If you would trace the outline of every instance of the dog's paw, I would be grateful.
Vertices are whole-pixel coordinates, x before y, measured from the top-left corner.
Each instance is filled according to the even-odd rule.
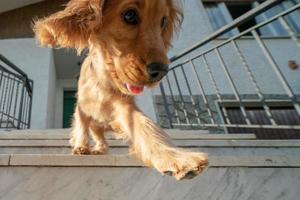
[[[91,153],[94,155],[102,155],[107,153],[108,149],[108,145],[106,144],[100,144],[102,145],[98,145],[94,147]]]
[[[178,180],[189,179],[191,179],[202,173],[207,167],[208,165],[208,158],[206,154],[190,152],[180,152],[177,157],[171,158],[172,159],[168,158],[170,160],[165,160],[157,169],[164,174],[171,176]]]
[[[92,150],[91,153],[93,155],[102,155],[107,153],[100,150]]]
[[[90,149],[87,147],[76,147],[78,148],[74,148],[72,151],[73,154],[76,155],[87,155],[91,154]]]

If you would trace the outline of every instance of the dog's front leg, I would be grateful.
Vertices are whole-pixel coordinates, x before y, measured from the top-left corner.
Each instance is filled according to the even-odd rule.
[[[73,116],[73,120],[72,127],[70,143],[73,148],[72,153],[75,154],[83,155],[86,154],[90,154],[89,143],[88,127],[89,127],[90,120],[80,109],[78,105],[77,105]]]
[[[131,153],[139,159],[147,166],[156,168],[159,172],[173,176],[178,180],[192,178],[199,174],[207,167],[208,163],[207,157],[205,154],[193,152],[189,152],[185,150],[174,147],[168,136],[161,128],[132,105],[129,105],[118,108],[115,116],[115,120],[112,124],[112,127],[116,132],[126,136],[130,143]]]

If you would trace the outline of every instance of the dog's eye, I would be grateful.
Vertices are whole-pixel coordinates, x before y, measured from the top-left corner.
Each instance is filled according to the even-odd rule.
[[[162,29],[166,27],[167,23],[168,22],[167,17],[163,17],[161,21],[161,27]]]
[[[125,22],[131,25],[137,25],[139,22],[139,17],[136,11],[137,10],[131,9],[123,13],[123,18]]]

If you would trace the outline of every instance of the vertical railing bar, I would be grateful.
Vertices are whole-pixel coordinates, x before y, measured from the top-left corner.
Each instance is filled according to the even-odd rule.
[[[1,86],[2,84],[3,74],[5,72],[0,71],[1,72],[0,77],[0,86]],[[0,88],[0,93],[2,91],[1,88],[1,87]],[[0,95],[0,101],[1,99],[2,95],[1,97]],[[1,105],[1,104],[0,103],[0,105]]]
[[[25,85],[24,95],[22,101],[22,114],[20,119],[21,125],[21,129],[24,129],[24,114],[26,110],[25,104],[26,98],[26,87]]]
[[[193,105],[195,114],[196,114],[197,120],[199,124],[200,126],[201,124],[201,122],[199,113],[196,107],[196,104],[194,99],[193,94],[191,90],[190,85],[188,81],[187,77],[182,65],[180,67],[184,77],[185,81],[187,85],[189,94],[192,104]]]
[[[243,55],[238,46],[234,40],[231,41],[231,42],[243,65],[245,70],[247,73],[253,86],[254,86],[256,92],[259,98],[268,117],[272,125],[277,125],[276,121],[275,121],[270,109],[267,105],[265,101],[265,98],[262,92],[261,91],[259,86],[255,79],[254,75],[253,74],[250,69],[249,65],[247,64],[246,60]]]
[[[27,111],[28,107],[27,106],[28,96],[28,92],[29,91],[25,90],[24,103],[24,109],[23,116],[24,128],[25,128],[27,124],[26,125],[27,121]]]
[[[5,88],[4,87],[0,87],[0,113],[2,113],[1,109],[2,107],[3,92]],[[1,71],[0,82],[0,86],[4,86],[2,84],[2,79],[5,78],[3,74],[5,73]],[[0,128],[2,128],[2,116],[0,119]]]
[[[180,119],[179,114],[176,107],[177,107],[176,104],[174,97],[173,89],[172,88],[170,83],[169,76],[166,76],[167,81],[169,89],[171,96],[171,98],[173,103],[174,111],[175,112],[178,124],[180,124],[180,128],[181,127],[181,123]]]
[[[232,89],[236,99],[237,100],[239,104],[244,118],[247,124],[250,125],[251,123],[250,121],[247,113],[245,107],[242,102],[240,96],[232,78],[226,65],[222,57],[218,48],[215,48],[215,53],[216,53],[222,68],[225,73],[226,76]]]
[[[160,86],[160,90],[161,90],[164,103],[164,105],[167,115],[170,129],[171,128],[173,128],[172,122],[172,118],[171,114],[169,110],[168,103],[166,97],[167,99],[163,84],[161,81]]]
[[[0,120],[3,120],[4,112],[5,112],[6,98],[8,90],[8,82],[4,81],[3,90],[2,92],[4,92],[4,95],[2,95],[3,99],[2,109],[0,110],[1,114]],[[6,79],[8,80],[8,76]]]
[[[178,81],[177,76],[175,70],[172,71],[174,76],[176,85],[178,89],[179,95],[182,102],[181,102],[183,110],[186,120],[187,125],[191,124],[190,123],[187,112],[185,105],[185,103],[183,97]]]
[[[215,80],[212,72],[209,65],[208,64],[205,54],[204,53],[202,57],[204,64],[205,68],[208,74],[214,88],[216,92],[217,97],[219,102],[222,102],[222,99],[220,91],[218,88],[217,84]],[[221,107],[225,120],[226,124],[231,124],[231,122],[228,115],[227,111],[224,107],[223,105],[222,108]]]
[[[10,93],[9,95],[10,91],[10,86],[11,82],[10,80],[10,76],[8,73],[7,80],[6,90],[5,97],[5,101],[3,109],[3,114],[5,114],[6,118],[6,128],[9,124],[9,116],[7,112],[9,101]],[[3,127],[5,127],[4,125]]]
[[[30,98],[29,93],[27,93],[26,108],[26,116],[25,114],[26,118],[26,122],[25,120],[26,128],[28,128],[28,121],[29,107],[29,102]]]
[[[0,74],[0,113],[1,111],[2,102],[1,104],[2,101],[2,88],[3,90],[2,86],[1,88],[2,84],[3,73],[5,72],[1,71],[0,71],[1,74]],[[0,128],[2,128],[2,118],[0,118]]]
[[[33,89],[34,85],[33,87],[33,81],[30,81],[31,85],[32,91],[29,97],[30,97],[29,109],[28,122],[28,127],[26,128],[30,129],[31,127],[31,117],[32,107],[33,93]]]
[[[12,100],[13,96],[14,80],[14,78],[9,78],[9,84],[8,88],[9,86],[8,93],[8,104],[6,109],[6,113],[8,117],[8,122],[6,127],[7,129],[9,125],[9,121],[11,117],[10,113]]]
[[[14,116],[13,124],[15,124],[16,118],[17,103],[18,102],[19,94],[20,84],[18,81],[17,83],[16,96],[14,105],[13,118]]]
[[[27,96],[28,98],[27,93],[27,89],[23,92],[26,94],[24,94],[23,109],[24,110],[23,113],[22,120],[21,120],[23,124],[23,129],[27,128],[26,127],[26,117],[27,107],[26,108],[27,101]]]
[[[207,109],[208,114],[210,118],[211,123],[214,124],[215,124],[215,121],[213,117],[212,112],[208,103],[208,98],[207,100],[206,95],[204,89],[200,80],[199,74],[198,73],[195,67],[195,65],[193,61],[191,60],[190,62],[192,66],[192,68],[195,74],[196,79],[197,79],[198,86],[200,90],[201,94],[202,97],[205,105]]]
[[[23,105],[23,101],[25,86],[23,81],[22,83],[22,88],[20,102],[19,112],[18,115],[19,115],[18,118],[18,122],[17,129],[20,129],[21,121],[22,112],[23,110],[22,111],[23,107],[22,109]]]
[[[27,126],[28,124],[27,125],[28,117],[28,101],[30,96],[28,95],[30,95],[28,90],[26,89],[25,88],[24,100],[23,111],[24,109],[23,113],[22,120],[21,120],[23,124],[23,129],[28,128]],[[27,85],[24,86],[27,87]]]
[[[22,101],[22,114],[20,119],[21,125],[21,129],[24,129],[24,120],[25,122],[24,118],[26,110],[26,93],[27,89],[26,91],[26,85],[23,86],[25,86],[24,95]]]
[[[0,104],[0,112],[1,110],[2,105],[3,101],[4,100],[2,100],[4,96],[5,86],[5,76],[3,76],[3,84],[1,84],[1,89],[0,87],[1,91],[0,89],[1,94],[0,95],[1,99]]]
[[[13,92],[11,100],[11,103],[9,111],[11,113],[12,119],[12,126],[14,126],[14,120],[15,116],[13,114],[13,110],[14,112],[13,107],[13,100],[16,96],[17,95],[16,92],[16,85],[18,84],[17,80],[18,81],[14,76]]]
[[[297,46],[300,47],[300,40],[296,34],[289,25],[287,21],[284,19],[285,18],[281,16],[277,19],[279,19],[279,21],[284,28],[285,30],[286,28],[286,30],[291,38],[291,39],[295,41]]]
[[[283,86],[288,96],[292,101],[293,105],[296,110],[297,113],[300,117],[300,107],[297,98],[293,92],[291,88],[281,71],[279,67],[276,63],[274,59],[264,43],[259,36],[256,31],[256,30],[251,31],[251,32],[261,49],[264,54],[269,62],[275,73],[277,77]]]

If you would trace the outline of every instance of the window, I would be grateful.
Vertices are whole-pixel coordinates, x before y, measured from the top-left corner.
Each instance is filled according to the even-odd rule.
[[[228,1],[212,0],[202,0],[207,13],[209,19],[215,31],[216,30],[222,27],[259,5],[262,2],[247,0],[232,0]],[[278,5],[266,11],[254,18],[242,24],[229,32],[224,34],[223,36],[228,37],[235,35],[240,32],[242,32],[258,24],[263,22],[268,19],[300,3],[300,0],[294,0],[290,1],[285,1]],[[265,26],[261,27],[258,31],[260,35],[267,36],[287,36],[288,34],[280,22],[277,20]],[[300,34],[300,10],[297,10],[292,13],[286,16],[285,18],[288,23],[295,33]],[[247,33],[246,35],[251,35],[251,33]]]
[[[252,9],[252,3],[248,2],[244,3],[228,4],[226,6],[229,12],[233,19],[235,19],[239,17]],[[251,20],[246,22],[246,23],[241,24],[238,28],[239,32],[242,32],[256,25],[256,23],[255,19],[251,19]],[[248,34],[250,35],[252,33],[247,33],[248,36]]]
[[[299,130],[285,129],[251,128],[241,128],[231,127],[226,129],[228,133],[254,133],[258,139],[300,139]],[[300,118],[293,106],[289,102],[279,101],[277,102],[268,102],[269,106],[273,119],[279,125],[300,125]],[[267,114],[261,103],[253,101],[248,101],[245,105],[246,113],[248,118],[253,125],[271,125],[270,119]],[[224,109],[227,113],[228,118],[232,124],[246,125],[245,118],[240,108],[239,102],[229,101],[219,103],[220,108],[220,112],[225,122]]]
[[[242,95],[243,105],[245,112],[242,111],[241,106],[241,102],[234,100],[229,100],[235,96],[231,95],[222,95],[222,101],[215,94],[206,96],[208,105],[205,102],[203,96],[199,95],[193,95],[192,97],[187,95],[158,95],[154,96],[154,101],[158,119],[160,126],[167,129],[174,128],[187,130],[192,129],[208,130],[215,133],[246,134],[251,133],[255,134],[258,139],[300,139],[299,130],[291,128],[290,126],[300,126],[300,117],[293,105],[293,103],[288,100],[284,100],[284,96],[278,95],[265,95],[267,101],[263,102],[255,99],[257,95]],[[279,128],[276,126],[286,126],[286,128]],[[249,120],[250,124],[247,124],[246,118]],[[276,125],[272,125],[272,121],[275,122]],[[211,114],[207,111],[209,107]],[[267,105],[268,110],[265,109]],[[211,121],[214,120],[215,124]],[[224,128],[221,127],[225,124]]]

